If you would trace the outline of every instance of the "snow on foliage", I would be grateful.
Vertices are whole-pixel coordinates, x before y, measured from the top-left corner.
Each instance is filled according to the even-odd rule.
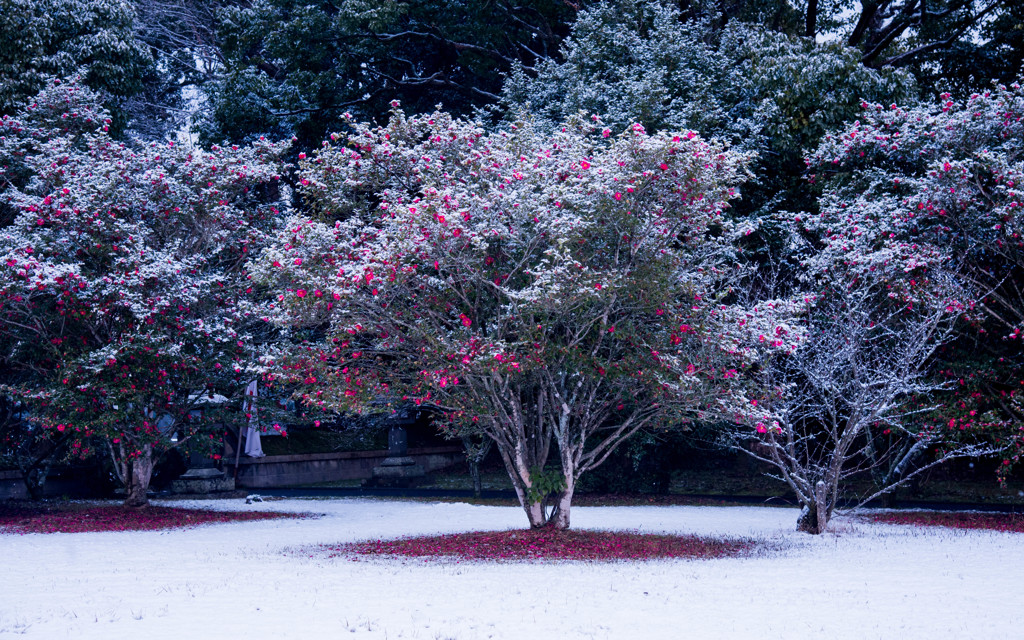
[[[1020,401],[1021,367],[1018,349],[1011,347],[1024,330],[1024,298],[1018,285],[1024,265],[1024,219],[1022,215],[1024,168],[1024,90],[1017,84],[999,86],[959,101],[944,93],[937,103],[909,107],[864,103],[861,120],[826,138],[809,160],[811,172],[824,189],[822,214],[807,222],[827,239],[823,260],[842,264],[860,277],[879,270],[889,273],[890,296],[920,304],[944,299],[929,292],[937,270],[951,271],[971,294],[948,301],[948,312],[965,314],[983,340],[988,333],[1002,338],[985,349],[996,354],[990,361],[973,361],[963,368],[951,365],[946,374],[962,390],[956,403],[962,414],[949,419],[951,430],[985,432],[1007,450],[1000,475],[1004,476],[1024,449],[1023,406]]]
[[[798,157],[804,147],[815,143],[825,131],[841,124],[856,111],[861,99],[898,99],[909,95],[913,84],[910,75],[900,71],[871,69],[861,64],[861,53],[855,49],[786,35],[734,19],[721,26],[717,16],[686,20],[676,4],[655,0],[605,0],[580,11],[569,37],[562,43],[561,56],[542,59],[532,74],[521,68],[510,74],[503,91],[503,107],[513,113],[525,109],[553,125],[581,110],[600,114],[612,126],[623,127],[636,120],[651,129],[690,127],[708,136],[720,136],[753,151],[773,150],[771,156],[777,163],[779,151]]]
[[[957,104],[945,93],[938,105],[922,105],[910,108],[864,103],[861,120],[824,140],[809,160],[810,170],[825,189],[821,217],[807,222],[824,233],[828,245],[822,259],[846,264],[861,273],[883,268],[899,280],[901,295],[910,296],[926,279],[918,276],[939,265],[948,265],[979,288],[980,311],[993,313],[1004,322],[1011,336],[1018,335],[1024,323],[1024,305],[998,287],[1009,271],[1022,265],[1022,176],[1024,164],[1020,149],[1024,138],[1024,94],[1018,84],[971,96],[965,103]],[[997,302],[982,302],[985,296]]]
[[[147,72],[151,71],[152,61],[149,50],[134,38],[135,14],[132,4],[119,0],[5,0],[0,11],[0,113],[12,115],[20,104],[41,90],[49,78],[82,73],[88,86],[118,96],[128,96],[138,91]]]
[[[276,224],[276,211],[258,204],[255,189],[278,179],[277,157],[284,147],[264,142],[241,148],[186,149],[172,143],[126,144],[108,137],[109,117],[90,90],[74,82],[55,82],[42,91],[29,108],[0,122],[0,154],[29,178],[20,189],[9,182],[3,198],[18,211],[15,221],[0,232],[0,325],[9,344],[9,363],[25,373],[25,383],[12,390],[26,401],[41,428],[76,433],[75,451],[85,456],[101,441],[118,464],[119,474],[129,487],[129,501],[144,501],[155,448],[168,447],[174,433],[179,443],[208,430],[210,421],[196,418],[196,409],[214,389],[228,391],[244,379],[251,339],[245,301],[246,279],[243,262]]]
[[[805,508],[799,527],[816,534],[824,530],[842,495],[844,478],[870,470],[878,496],[934,465],[954,457],[983,455],[1020,441],[1019,425],[982,415],[946,391],[957,385],[939,375],[937,352],[955,339],[956,320],[989,312],[1008,324],[1016,337],[1023,308],[1011,285],[1021,266],[1020,213],[1021,140],[1024,103],[1019,85],[974,96],[959,107],[945,95],[939,105],[908,108],[864,103],[863,119],[826,138],[808,160],[814,179],[823,187],[818,214],[798,214],[794,220],[820,247],[803,263],[806,286],[813,292],[814,306],[805,317],[808,338],[791,358],[764,362],[758,374],[764,386],[760,404],[763,414],[733,439],[755,443],[747,452],[774,465]],[[954,404],[963,408],[963,418],[950,417]],[[1012,407],[1016,390],[1002,394]]]
[[[738,230],[722,215],[743,177],[747,157],[689,131],[650,134],[638,123],[614,134],[598,119],[572,119],[551,135],[524,123],[488,134],[475,122],[458,121],[441,112],[407,117],[396,106],[386,127],[351,122],[352,134],[336,137],[303,163],[299,175],[317,219],[292,218],[250,268],[277,293],[267,316],[278,324],[316,329],[324,340],[292,351],[283,371],[291,381],[307,384],[306,402],[332,408],[357,408],[406,402],[433,408],[450,432],[486,434],[495,441],[532,525],[566,527],[576,479],[602,462],[617,444],[640,429],[719,415],[725,405],[741,404],[738,372],[760,353],[791,350],[800,334],[789,322],[798,305],[782,299],[743,309],[731,301],[729,285],[738,270],[732,239]],[[552,439],[558,444],[560,469],[553,474],[544,471]]]

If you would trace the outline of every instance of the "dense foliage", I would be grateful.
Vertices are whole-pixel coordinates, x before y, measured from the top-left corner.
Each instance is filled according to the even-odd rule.
[[[246,275],[243,266],[251,250],[275,223],[275,210],[257,204],[256,188],[275,181],[280,168],[274,159],[283,147],[264,143],[249,147],[202,151],[173,144],[126,145],[112,140],[107,132],[109,117],[89,90],[75,83],[53,82],[22,114],[0,121],[0,155],[15,157],[33,176],[22,188],[9,187],[4,196],[19,213],[0,233],[0,324],[4,337],[6,368],[23,374],[6,389],[30,406],[31,422],[41,429],[76,435],[75,452],[85,456],[99,446],[107,449],[129,491],[129,502],[144,502],[155,452],[204,432],[212,422],[199,410],[216,391],[234,392],[249,364],[250,333],[245,301]]]
[[[302,184],[321,221],[293,217],[253,269],[279,293],[271,315],[280,324],[327,328],[324,341],[300,352],[299,377],[310,387],[309,401],[337,407],[400,398],[438,408],[454,430],[480,431],[495,441],[532,525],[568,526],[569,507],[578,476],[601,463],[620,441],[645,427],[714,415],[733,402],[738,371],[758,352],[787,349],[797,336],[786,323],[794,305],[782,299],[744,307],[728,297],[730,280],[736,277],[735,239],[746,231],[722,216],[741,178],[745,157],[687,131],[649,135],[639,123],[614,134],[598,120],[571,120],[551,136],[526,124],[487,135],[476,123],[453,120],[442,112],[410,118],[396,112],[386,127],[356,126],[353,134],[321,149],[303,165]],[[544,471],[552,441],[557,445],[560,467],[550,483]],[[542,511],[548,493],[558,497],[553,516]]]
[[[863,66],[858,50],[835,44],[821,44],[734,20],[722,28],[711,17],[686,21],[675,6],[644,0],[604,2],[582,12],[562,46],[561,59],[547,58],[531,72],[517,67],[504,86],[501,107],[514,117],[526,112],[549,127],[578,112],[598,113],[615,129],[637,121],[652,130],[686,127],[726,140],[756,154],[755,180],[741,205],[743,211],[759,210],[761,217],[775,209],[808,206],[802,177],[804,149],[815,146],[824,132],[855,116],[863,99],[889,102],[910,97],[914,84],[911,74],[890,69],[878,70]]]
[[[62,77],[80,72],[89,86],[116,96],[128,96],[140,90],[143,79],[152,62],[149,50],[134,38],[134,11],[130,5],[120,0],[3,0],[0,4],[0,114],[12,115],[23,103],[41,89],[49,77]]]
[[[417,2],[349,0],[345,2],[280,0],[261,0],[226,10],[221,16],[219,32],[226,72],[208,87],[213,108],[206,135],[213,140],[240,140],[257,134],[298,136],[301,148],[314,146],[337,126],[340,117],[346,110],[366,119],[385,115],[390,101],[397,98],[420,112],[442,104],[447,110],[462,114],[494,100],[502,83],[501,73],[517,61],[530,65],[539,58],[553,53],[573,11],[571,4],[556,0],[529,0],[516,5],[503,1],[436,1]]]
[[[1024,325],[1020,224],[1024,95],[1014,80],[1020,72],[1022,8],[1009,0],[780,1],[551,0],[462,2],[239,0],[0,0],[0,460],[21,469],[35,495],[59,454],[109,456],[133,503],[143,503],[154,456],[184,442],[218,444],[215,421],[243,422],[239,392],[258,371],[281,397],[294,393],[300,409],[387,411],[405,403],[425,406],[476,460],[495,443],[532,523],[565,526],[576,481],[636,433],[692,427],[772,463],[806,507],[802,528],[824,530],[851,474],[871,475],[881,492],[948,457],[997,450],[1003,479],[1024,450],[1020,338]]]

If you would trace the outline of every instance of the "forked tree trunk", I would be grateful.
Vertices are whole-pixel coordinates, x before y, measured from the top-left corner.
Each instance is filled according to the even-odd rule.
[[[816,535],[824,533],[827,529],[831,514],[834,499],[830,499],[828,488],[823,481],[817,481],[812,502],[802,505],[802,511],[797,523],[797,530],[803,532]]]
[[[152,453],[152,447],[148,445],[143,445],[140,454],[136,456],[122,456],[122,469],[126,492],[124,506],[136,508],[148,506],[148,490],[154,467],[154,461]]]
[[[527,502],[522,505],[525,511],[531,528],[541,528],[547,525],[547,521],[543,502]]]
[[[570,528],[570,520],[571,506],[574,490],[574,484],[571,479],[565,478],[565,488],[561,491],[546,497],[538,502],[532,502],[521,498],[521,502],[527,515],[531,528],[543,528],[547,527],[559,530],[566,530]]]
[[[528,468],[520,458],[514,458],[505,451],[499,449],[518,499],[526,514],[531,528],[539,528],[544,526],[546,522],[543,501],[534,501],[534,495],[531,489],[533,483]]]
[[[562,530],[566,530],[570,528],[570,512],[574,489],[574,482],[570,479],[566,477],[566,488],[557,496],[557,500],[554,511],[551,516],[550,526],[555,529]]]
[[[565,489],[552,496],[539,496],[534,492],[530,490],[530,486],[523,486],[513,478],[513,484],[520,502],[527,516],[531,528],[535,529],[547,527],[558,529],[568,529],[570,525],[570,513],[571,503],[574,486],[572,480],[566,479]]]

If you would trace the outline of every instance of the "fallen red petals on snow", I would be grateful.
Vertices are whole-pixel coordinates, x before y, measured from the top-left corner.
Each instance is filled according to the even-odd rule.
[[[1024,514],[1000,513],[954,512],[913,512],[903,512],[868,514],[866,517],[874,522],[916,526],[938,526],[963,529],[982,529],[1006,532],[1024,533]]]
[[[257,511],[233,512],[153,506],[137,509],[120,506],[106,506],[75,504],[47,505],[16,505],[0,503],[0,533],[68,533],[154,530],[189,527],[205,524],[274,519],[309,517],[309,514],[297,514]]]
[[[427,537],[380,540],[320,547],[329,557],[348,556],[395,556],[425,558],[453,558],[467,560],[510,561],[533,560],[578,560],[589,561],[642,560],[662,558],[689,558],[702,559],[734,556],[750,551],[754,546],[753,541],[706,538],[691,536],[576,530],[560,531],[548,529],[464,533]]]

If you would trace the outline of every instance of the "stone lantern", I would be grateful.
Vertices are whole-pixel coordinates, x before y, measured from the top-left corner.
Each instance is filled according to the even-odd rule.
[[[408,455],[408,439],[406,427],[415,423],[417,419],[417,413],[416,409],[403,408],[389,419],[390,426],[388,433],[388,456],[372,472],[373,476],[366,484],[370,486],[409,487],[426,477],[426,471],[424,467]]]

